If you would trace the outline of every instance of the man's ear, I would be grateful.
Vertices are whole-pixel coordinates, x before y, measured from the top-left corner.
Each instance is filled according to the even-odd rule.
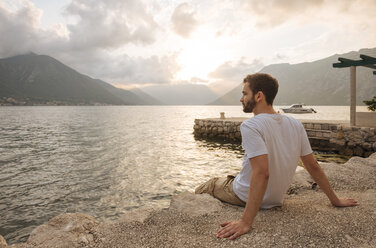
[[[264,96],[264,95],[262,91],[258,91],[260,92],[257,92],[256,97],[256,101],[258,102],[262,100]]]

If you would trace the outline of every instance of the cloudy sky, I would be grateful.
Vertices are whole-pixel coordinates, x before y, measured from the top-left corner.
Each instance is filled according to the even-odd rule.
[[[258,71],[265,65],[276,63],[296,63],[315,60],[339,53],[343,53],[364,48],[376,48],[376,30],[374,22],[374,13],[376,13],[376,0],[223,0],[219,1],[207,0],[182,1],[178,0],[61,0],[57,1],[45,0],[0,0],[0,58],[31,52],[50,55],[79,71],[92,77],[101,79],[122,88],[142,87],[159,84],[205,84],[220,94],[238,85],[246,74]]]

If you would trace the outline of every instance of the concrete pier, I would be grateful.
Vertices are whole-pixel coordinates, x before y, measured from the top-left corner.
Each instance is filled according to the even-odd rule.
[[[320,151],[330,151],[349,156],[356,156],[367,157],[374,152],[376,152],[376,129],[367,127],[351,127],[348,122],[334,121],[304,120],[300,120],[304,126],[313,149]],[[226,142],[237,143],[241,143],[240,125],[247,118],[228,118],[224,119],[216,118],[211,118],[207,119],[195,119],[194,130],[194,137],[201,139],[218,140]]]

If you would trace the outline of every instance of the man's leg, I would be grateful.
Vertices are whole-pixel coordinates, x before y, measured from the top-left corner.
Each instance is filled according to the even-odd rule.
[[[233,190],[232,184],[235,176],[230,176],[230,175],[226,177],[228,178],[213,178],[208,181],[197,188],[196,188],[195,192],[196,194],[200,194],[207,193],[220,200],[231,204],[241,206],[245,206],[245,202],[244,202],[237,197]]]

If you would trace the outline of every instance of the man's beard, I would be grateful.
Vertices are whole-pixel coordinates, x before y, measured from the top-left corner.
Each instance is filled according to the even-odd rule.
[[[256,106],[256,102],[252,97],[252,100],[248,102],[247,102],[246,106],[243,102],[243,112],[248,113],[252,113],[255,106]]]

